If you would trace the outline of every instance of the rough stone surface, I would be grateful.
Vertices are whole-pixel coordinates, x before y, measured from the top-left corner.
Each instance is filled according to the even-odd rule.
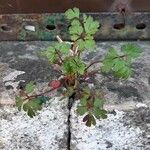
[[[132,42],[138,45],[141,49],[142,52],[139,57],[133,62],[132,67],[134,71],[133,75],[126,81],[118,81],[118,82],[110,78],[108,80],[107,78],[102,76],[103,75],[97,75],[95,82],[96,88],[102,89],[105,91],[108,104],[119,104],[125,102],[135,102],[133,103],[140,102],[149,103],[150,95],[149,77],[150,75],[150,51],[149,53],[150,43],[148,42]],[[92,60],[96,59],[103,58],[103,57],[109,48],[109,47],[113,47],[119,51],[121,47],[121,45],[127,43],[125,42],[120,42],[119,44],[116,42],[101,42],[103,43],[98,43],[98,47],[96,51],[94,53],[93,51],[92,58],[90,54],[85,56],[87,57],[86,60]]]
[[[75,112],[73,111],[72,110],[71,129],[71,133],[72,137],[71,144],[71,149],[74,150],[80,150],[84,149],[91,150],[105,150],[109,149],[114,150],[126,150],[124,149],[131,150],[149,150],[149,144],[150,140],[149,138],[150,134],[149,123],[149,118],[147,121],[143,121],[150,116],[148,116],[143,118],[143,120],[142,120],[140,115],[139,114],[138,115],[139,111],[137,108],[136,110],[128,112],[118,111],[116,109],[115,114],[109,114],[107,119],[98,121],[95,127],[86,127],[82,121],[83,117],[77,117]],[[143,116],[149,112],[146,112],[150,110],[143,109],[144,112]]]
[[[8,106],[1,107],[0,110],[0,119],[1,117],[0,126],[0,149],[3,150],[56,150],[66,150],[67,148],[67,140],[68,134],[67,130],[68,126],[67,127],[68,111],[66,106],[67,104],[67,100],[65,101],[59,101],[59,98],[54,98],[50,100],[50,102],[45,106],[44,106],[43,110],[37,114],[37,116],[32,119],[28,117],[25,113],[21,112],[19,112],[16,108]]]
[[[102,89],[106,94],[106,108],[110,113],[107,119],[98,121],[96,127],[87,128],[82,121],[83,117],[77,116],[76,113],[76,104],[73,106],[71,114],[71,149],[76,150],[80,150],[84,149],[89,150],[108,150],[106,149],[115,150],[150,150],[150,107],[150,88],[149,84],[150,68],[150,52],[149,50],[150,46],[149,42],[136,42],[141,48],[142,52],[139,58],[134,61],[132,66],[134,70],[134,74],[126,81],[122,81],[116,82],[115,80],[111,79],[108,80],[101,75],[97,75],[95,82],[96,88]],[[119,50],[120,46],[125,42],[119,43],[109,42],[107,43],[99,43],[97,50],[91,55],[85,55],[87,56],[86,60],[98,59],[103,57],[106,51],[105,50],[109,47],[113,47]]]
[[[8,104],[14,104],[14,96],[17,89],[20,84],[22,85],[31,80],[37,82],[38,89],[43,90],[43,87],[52,79],[59,77],[59,73],[53,70],[46,60],[41,58],[37,55],[38,51],[46,47],[52,43],[48,42],[0,42],[0,120],[0,150],[25,150],[29,149],[34,150],[47,150],[51,149],[60,150],[67,150],[68,142],[67,144],[68,133],[68,120],[69,112],[67,108],[67,102],[63,101],[59,102],[53,99],[50,100],[51,104],[46,106],[34,119],[30,119],[23,113],[18,112],[14,106]],[[71,133],[70,150],[80,150],[84,149],[89,150],[103,150],[107,149],[114,150],[150,150],[150,79],[150,42],[134,42],[141,47],[142,52],[139,58],[134,61],[132,65],[134,69],[134,75],[126,81],[120,81],[118,82],[111,78],[108,79],[102,75],[97,75],[95,79],[93,78],[95,84],[94,88],[103,90],[106,94],[105,97],[107,101],[105,107],[110,113],[107,119],[98,121],[96,127],[87,128],[82,121],[82,117],[76,116],[76,104],[74,104],[71,113],[70,128]],[[82,56],[87,63],[91,60],[103,58],[109,47],[115,47],[118,51],[121,45],[126,42],[99,42],[97,49],[93,52],[86,53]],[[55,97],[56,93],[52,93],[52,96]],[[92,84],[88,86],[93,86]]]

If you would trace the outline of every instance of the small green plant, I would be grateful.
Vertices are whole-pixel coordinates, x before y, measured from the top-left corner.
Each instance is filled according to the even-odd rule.
[[[112,74],[116,78],[122,80],[126,79],[131,76],[132,72],[131,66],[132,60],[138,56],[140,52],[139,48],[133,44],[126,44],[122,46],[120,52],[117,52],[114,48],[110,48],[108,52],[105,57],[101,60],[89,62],[88,64],[82,60],[82,53],[87,50],[93,50],[96,46],[94,39],[94,34],[99,30],[100,26],[98,21],[94,21],[92,17],[85,14],[80,14],[79,8],[75,8],[66,10],[65,15],[70,25],[69,27],[70,41],[67,42],[62,40],[58,35],[57,38],[58,41],[49,47],[45,50],[41,52],[41,55],[47,58],[48,61],[60,72],[62,77],[56,80],[52,80],[49,84],[50,90],[40,94],[35,94],[33,82],[28,83],[25,88],[21,89],[16,97],[16,105],[18,108],[18,110],[25,110],[30,117],[34,117],[37,111],[42,109],[42,104],[50,99],[45,94],[54,90],[63,89],[62,92],[63,98],[69,97],[74,99],[72,100],[80,100],[80,101],[77,107],[77,113],[83,117],[83,121],[87,126],[96,125],[96,119],[103,119],[107,117],[107,112],[104,108],[104,95],[103,91],[96,90],[88,87],[88,83],[90,78],[98,73],[104,74]],[[91,69],[93,65],[97,64],[99,63],[101,64],[98,70]]]

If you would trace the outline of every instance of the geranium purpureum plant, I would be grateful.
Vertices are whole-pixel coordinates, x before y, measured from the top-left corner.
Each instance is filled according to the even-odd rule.
[[[61,89],[58,92],[62,91],[63,98],[73,98],[73,100],[80,100],[77,109],[77,113],[83,117],[83,121],[87,126],[96,125],[96,119],[105,119],[107,116],[107,112],[104,108],[104,96],[103,91],[93,89],[93,88],[88,86],[88,83],[91,77],[95,76],[97,74],[107,75],[112,75],[120,80],[124,80],[131,76],[132,72],[132,68],[130,67],[132,60],[138,56],[141,50],[136,46],[132,44],[126,44],[122,46],[120,52],[117,52],[114,48],[110,48],[105,56],[102,60],[98,60],[87,63],[83,61],[82,56],[83,52],[88,51],[94,50],[96,46],[94,39],[94,34],[99,30],[100,26],[98,21],[94,21],[92,17],[85,14],[80,14],[79,8],[74,8],[66,11],[65,15],[69,23],[69,27],[70,41],[64,41],[57,35],[58,42],[56,42],[45,50],[41,51],[41,55],[47,58],[51,65],[55,66],[60,73],[61,78],[51,81],[48,85],[50,89],[49,91],[46,91],[40,94],[35,94],[34,91],[35,86],[32,81],[26,85],[24,89],[20,89],[19,93],[16,97],[16,105],[19,110],[25,110],[30,117],[34,117],[37,111],[42,109],[42,104],[49,100],[49,97],[45,96],[50,91]],[[99,69],[93,70],[92,66],[99,63]]]

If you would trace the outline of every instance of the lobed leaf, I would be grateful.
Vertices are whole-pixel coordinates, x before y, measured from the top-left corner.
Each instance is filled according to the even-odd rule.
[[[16,106],[17,106],[19,111],[21,111],[22,108],[26,113],[27,111],[27,115],[32,118],[35,116],[37,111],[42,109],[42,104],[49,100],[49,98],[44,96],[40,96],[42,97],[38,97],[31,100],[27,100],[25,101],[20,97],[16,97]]]
[[[23,102],[22,98],[18,96],[15,97],[16,102],[16,106],[17,106],[19,111],[21,111],[22,106]]]
[[[121,47],[121,49],[124,53],[125,55],[126,53],[127,57],[132,59],[133,58],[137,58],[135,57],[139,56],[140,52],[140,48],[135,45],[136,44],[129,43],[124,45]]]
[[[76,43],[78,46],[80,51],[82,51],[86,49],[89,50],[94,49],[96,46],[96,44],[94,40],[92,39],[88,39],[82,40],[84,39],[78,39],[76,42]]]
[[[33,99],[29,101],[23,105],[23,110],[27,112],[28,116],[32,118],[36,115],[35,114],[37,111],[42,109],[42,108],[39,102],[41,101],[37,98],[35,99]]]
[[[71,47],[71,44],[64,42],[59,43],[55,44],[55,49],[59,50],[61,53],[66,55],[67,54],[68,54]]]
[[[80,38],[83,32],[83,28],[79,20],[74,20],[71,22],[71,26],[69,27],[69,31],[71,38],[72,41],[75,41]]]
[[[83,17],[84,25],[85,33],[90,35],[94,35],[98,30],[99,26],[100,26],[98,21],[94,21],[92,17],[90,16],[87,17],[85,14]]]
[[[72,9],[68,9],[65,13],[66,18],[70,20],[74,18],[79,18],[79,16],[80,12],[78,8],[74,8]]]
[[[77,106],[77,113],[82,116],[83,115],[87,112],[87,108],[84,106]]]
[[[127,60],[129,59],[125,59],[123,58],[127,56],[125,55],[122,56],[122,57],[118,55],[116,51],[114,50],[116,49],[111,48],[113,49],[110,49],[108,53],[105,57],[103,61],[102,72],[109,73],[109,72],[113,74],[115,77],[125,79],[129,77],[130,75],[131,77],[132,72],[131,67],[130,69],[131,61]]]
[[[103,108],[104,102],[104,100],[100,99],[99,100],[98,98],[94,100],[94,107]]]
[[[79,74],[83,75],[84,74],[85,66],[85,65],[79,57],[69,57],[71,58],[67,58],[63,63],[62,68],[63,72],[65,72],[67,74]]]
[[[57,57],[56,52],[54,47],[51,46],[49,47],[45,50],[41,52],[41,54],[42,56],[47,58],[50,63],[54,63],[57,59]]]
[[[118,57],[117,52],[116,53],[115,49],[111,48],[108,52],[103,61],[103,65],[101,69],[103,70],[101,71],[106,73],[110,72],[113,67],[115,62],[114,59],[114,58]]]
[[[96,106],[93,110],[93,112],[94,116],[98,119],[103,118],[101,119],[106,119],[107,117],[107,111],[103,109],[101,109],[97,107]]]
[[[29,94],[33,92],[35,87],[34,83],[32,81],[30,82],[27,84],[26,83],[25,90],[28,94]]]
[[[93,115],[89,114],[88,114],[83,118],[83,122],[86,122],[86,126],[91,127],[92,123],[94,125],[96,125],[96,121]]]

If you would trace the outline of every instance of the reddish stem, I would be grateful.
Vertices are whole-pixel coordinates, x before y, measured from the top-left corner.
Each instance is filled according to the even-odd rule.
[[[91,66],[95,64],[103,62],[100,60],[96,60],[98,61],[91,62],[85,69],[86,72]]]
[[[33,95],[32,96],[28,96],[28,97],[23,100],[25,100],[29,99],[30,101],[31,98],[35,98],[43,95],[52,91],[56,89],[57,88],[52,88],[54,89],[51,89],[42,93]]]

